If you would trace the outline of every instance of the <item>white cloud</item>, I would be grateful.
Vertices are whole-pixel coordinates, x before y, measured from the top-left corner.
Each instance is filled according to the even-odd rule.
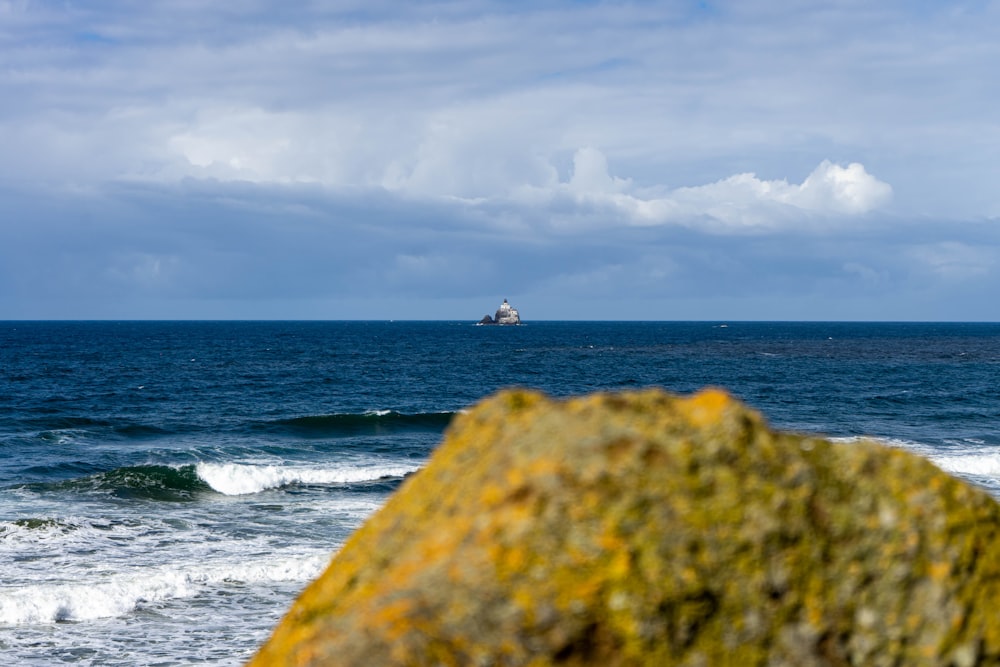
[[[824,160],[805,180],[800,186],[789,188],[786,201],[807,210],[828,211],[856,214],[864,213],[883,206],[889,202],[892,196],[892,188],[886,183],[880,181],[865,170],[864,166],[858,163],[851,163],[846,168]]]
[[[386,142],[380,138],[381,121],[337,110],[300,110],[276,112],[258,108],[212,108],[203,110],[192,120],[172,133],[167,140],[165,168],[154,177],[166,180],[188,177],[263,183],[316,183],[333,186],[349,185],[367,186],[392,155],[385,150]]]
[[[573,161],[573,173],[568,185],[570,189],[581,194],[593,195],[621,193],[630,187],[630,181],[610,176],[607,159],[601,151],[587,146],[576,151]]]
[[[227,110],[211,109],[200,114],[197,122],[170,137],[168,147],[181,156],[193,169],[188,170],[191,175],[204,176],[207,169],[214,177],[251,181],[284,182],[298,180],[313,180],[322,175],[316,165],[308,165],[308,171],[282,172],[280,168],[290,152],[302,153],[302,146],[293,146],[293,125],[298,123],[298,118],[264,112],[259,109],[235,109]]]
[[[712,184],[693,188],[681,188],[673,194],[677,199],[694,205],[713,206],[725,206],[744,211],[763,205],[774,204],[788,205],[806,211],[824,214],[862,214],[883,206],[891,200],[892,188],[867,172],[862,164],[856,163],[843,167],[825,160],[800,184],[790,183],[786,180],[762,180],[752,173],[738,174]]]
[[[604,154],[593,148],[582,148],[575,153],[573,172],[568,181],[543,189],[521,188],[514,197],[531,204],[567,196],[581,206],[598,208],[606,223],[646,226],[669,224],[708,226],[721,230],[736,228],[773,228],[800,222],[803,216],[836,217],[860,215],[886,206],[892,198],[892,187],[870,174],[860,163],[852,163],[845,167],[824,160],[799,184],[781,180],[762,180],[752,173],[738,174],[707,185],[674,188],[635,188],[631,180],[612,176]]]
[[[507,7],[443,2],[422,8],[376,3],[357,15],[353,5],[303,6],[291,12],[270,1],[227,9],[190,2],[175,6],[55,9],[32,4],[33,31],[8,30],[12,65],[0,74],[0,132],[17,143],[0,161],[0,176],[91,181],[150,174],[271,182],[315,182],[333,185],[377,185],[420,195],[499,199],[523,187],[552,188],[562,172],[567,189],[606,196],[587,205],[611,206],[634,224],[657,224],[699,214],[731,226],[762,226],[779,214],[763,210],[761,202],[785,203],[800,211],[854,215],[883,207],[892,191],[858,164],[829,164],[793,185],[740,172],[799,175],[825,157],[855,159],[870,165],[870,154],[880,154],[879,177],[890,176],[901,207],[920,197],[948,198],[946,210],[983,200],[956,194],[961,190],[984,191],[985,171],[953,179],[947,191],[919,186],[946,170],[957,145],[964,161],[996,153],[997,136],[986,98],[965,104],[950,94],[984,89],[976,84],[998,47],[976,16],[922,16],[902,5],[822,7],[800,2],[777,13],[761,1],[718,6],[711,14],[668,4]],[[941,158],[911,171],[906,160],[917,151]],[[908,86],[943,91],[913,106]],[[941,17],[962,43],[951,44],[932,19]],[[137,116],[122,122],[108,108],[135,108]]]
[[[740,173],[709,184],[671,188],[664,184],[636,186],[634,178],[615,175],[604,152],[590,145],[574,150],[568,176],[562,181],[555,163],[562,152],[558,140],[546,135],[542,110],[516,114],[518,108],[530,107],[529,100],[518,96],[422,115],[400,116],[389,110],[366,116],[346,114],[335,109],[273,112],[258,108],[208,108],[169,137],[169,149],[175,158],[160,177],[192,177],[272,183],[310,182],[333,186],[381,187],[410,197],[459,199],[470,205],[558,208],[551,225],[567,229],[624,224],[642,226],[672,224],[709,226],[718,230],[775,228],[801,219],[803,213],[816,216],[856,216],[887,206],[893,189],[856,162],[843,166],[824,160],[800,183],[760,179],[753,173]],[[399,140],[402,125],[410,128],[405,139]]]

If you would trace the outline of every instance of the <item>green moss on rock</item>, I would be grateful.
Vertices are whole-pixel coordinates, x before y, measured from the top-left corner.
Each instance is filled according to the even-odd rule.
[[[998,504],[982,492],[948,476],[917,455],[867,442],[847,444],[769,431],[761,417],[721,391],[707,390],[686,399],[653,390],[624,394],[599,394],[560,402],[526,390],[503,392],[456,419],[426,468],[410,478],[348,542],[321,577],[303,592],[252,665],[949,665],[959,667],[1000,662],[1000,561]]]

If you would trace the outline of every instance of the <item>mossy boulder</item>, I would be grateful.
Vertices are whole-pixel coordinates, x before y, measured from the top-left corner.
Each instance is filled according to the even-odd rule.
[[[956,665],[996,664],[1000,659],[1000,512],[994,499],[907,452],[867,442],[843,444],[769,430],[761,417],[723,392],[710,389],[685,399],[652,390],[555,401],[535,392],[509,391],[490,398],[455,420],[426,468],[411,477],[338,553],[325,573],[303,592],[252,665]]]

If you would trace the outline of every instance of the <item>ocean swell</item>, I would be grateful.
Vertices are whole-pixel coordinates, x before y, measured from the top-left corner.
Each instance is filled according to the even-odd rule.
[[[442,432],[456,414],[452,412],[435,412],[408,414],[390,410],[379,410],[362,413],[351,413],[320,415],[310,415],[278,420],[257,425],[257,429],[270,432],[276,431],[306,438],[348,437],[362,435],[386,434],[408,432]]]
[[[43,493],[50,491],[71,491],[83,493],[101,493],[123,498],[169,501],[182,501],[193,500],[199,492],[210,492],[210,487],[197,477],[194,465],[175,466],[159,465],[139,465],[122,467],[88,476],[55,482],[47,482],[28,484],[24,488]]]

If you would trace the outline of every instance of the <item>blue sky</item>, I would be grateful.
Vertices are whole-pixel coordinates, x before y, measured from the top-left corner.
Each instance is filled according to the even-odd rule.
[[[635,2],[275,2],[0,0],[0,319],[478,319],[508,297],[526,319],[1000,320],[1000,76],[1000,2],[819,1]]]

